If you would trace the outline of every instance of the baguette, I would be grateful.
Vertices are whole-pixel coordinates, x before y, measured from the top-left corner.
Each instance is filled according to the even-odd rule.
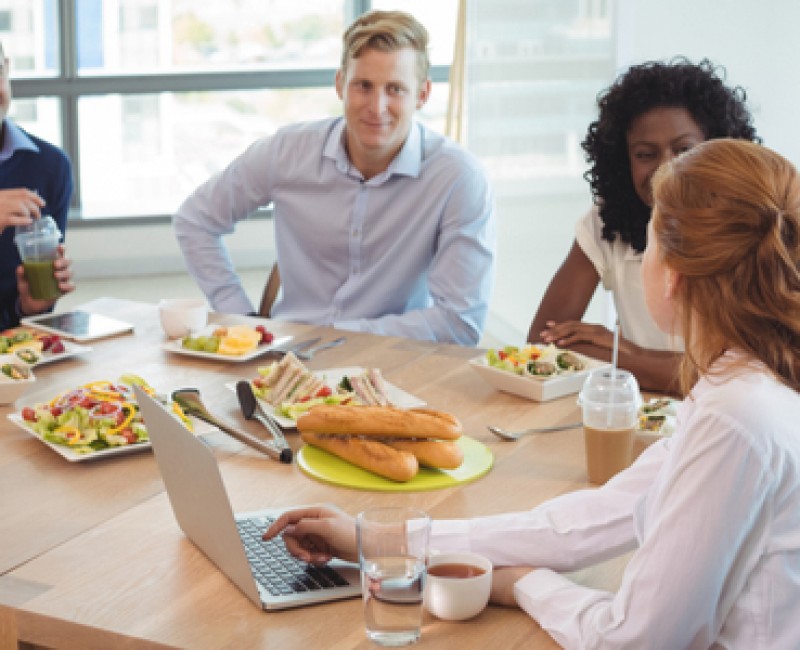
[[[456,469],[463,463],[464,455],[462,448],[455,441],[414,440],[388,439],[384,442],[395,449],[412,453],[416,458],[419,464],[429,467],[441,469]]]
[[[417,474],[419,466],[416,458],[412,453],[395,449],[378,441],[366,440],[301,431],[301,439],[308,444],[320,448],[361,468],[386,478],[399,482],[405,482],[410,480]]]
[[[429,409],[415,409],[405,410],[391,407],[373,406],[321,405],[313,408],[297,420],[297,427],[302,432],[381,437],[424,438],[455,440],[461,436],[462,430],[461,425],[457,419],[449,414]]]

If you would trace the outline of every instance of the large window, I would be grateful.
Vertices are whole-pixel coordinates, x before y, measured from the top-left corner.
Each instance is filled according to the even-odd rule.
[[[72,218],[117,218],[171,214],[194,187],[222,167],[254,140],[286,123],[340,114],[342,107],[332,86],[341,55],[341,33],[358,14],[371,8],[409,10],[430,29],[435,91],[421,118],[441,130],[446,107],[447,79],[454,38],[456,0],[390,2],[386,1],[322,0],[307,3],[285,0],[0,0],[0,36],[9,59],[14,95],[10,115],[24,127],[65,149],[73,162],[76,184]]]

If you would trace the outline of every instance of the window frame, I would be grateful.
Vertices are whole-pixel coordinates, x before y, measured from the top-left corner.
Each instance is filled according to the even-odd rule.
[[[271,69],[232,71],[110,75],[79,75],[77,65],[76,3],[81,0],[56,0],[59,47],[59,69],[55,77],[24,77],[11,80],[13,97],[20,99],[44,97],[56,97],[60,107],[60,128],[62,135],[62,148],[70,158],[73,167],[74,189],[69,217],[71,223],[129,225],[135,223],[158,223],[170,220],[172,214],[150,215],[133,215],[83,218],[81,211],[82,204],[78,114],[78,103],[80,98],[93,95],[116,94],[124,95],[175,92],[287,89],[318,88],[331,85],[337,68]],[[343,3],[346,24],[350,24],[356,17],[370,10],[372,4],[371,0],[348,0]],[[450,65],[433,65],[430,74],[432,82],[448,82]]]

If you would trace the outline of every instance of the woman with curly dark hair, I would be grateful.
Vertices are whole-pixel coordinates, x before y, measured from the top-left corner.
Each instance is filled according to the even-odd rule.
[[[595,205],[576,226],[576,237],[566,259],[549,284],[529,331],[528,341],[554,343],[600,359],[610,360],[613,334],[602,325],[580,322],[600,281],[613,295],[620,326],[619,365],[635,374],[644,389],[675,392],[683,342],[660,331],[645,308],[640,272],[642,253],[645,249],[652,205],[650,181],[658,166],[705,140],[726,137],[760,142],[745,103],[745,91],[739,87],[730,88],[725,85],[724,72],[705,59],[696,65],[681,57],[667,63],[651,61],[632,67],[598,97],[599,118],[590,124],[583,146],[590,168],[585,175],[590,184]]]

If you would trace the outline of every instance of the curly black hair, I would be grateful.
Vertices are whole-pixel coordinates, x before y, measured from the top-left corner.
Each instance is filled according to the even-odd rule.
[[[668,62],[650,61],[634,66],[618,77],[612,85],[598,96],[599,118],[590,124],[582,145],[591,168],[583,175],[589,183],[603,223],[602,238],[612,243],[617,235],[639,253],[646,247],[646,234],[651,208],[640,199],[633,185],[626,135],[634,119],[652,109],[660,107],[686,108],[707,139],[729,137],[759,142],[746,102],[746,92],[740,87],[729,88],[725,86],[725,70],[704,59],[695,65],[682,56]]]

